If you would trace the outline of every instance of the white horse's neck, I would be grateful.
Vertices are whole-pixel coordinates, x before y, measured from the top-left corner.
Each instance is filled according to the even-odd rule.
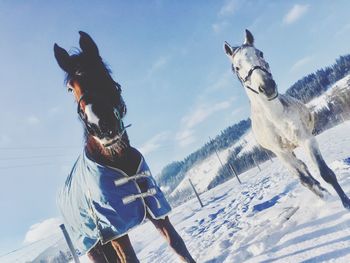
[[[262,113],[269,119],[275,119],[279,117],[283,112],[283,105],[278,97],[270,101],[262,94],[258,94],[254,93],[247,89],[246,90],[247,94],[250,101],[252,112],[258,112]]]

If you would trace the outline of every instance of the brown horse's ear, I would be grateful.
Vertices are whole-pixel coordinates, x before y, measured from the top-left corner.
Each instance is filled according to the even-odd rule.
[[[99,52],[96,44],[90,36],[86,33],[82,31],[79,31],[80,37],[79,43],[82,50],[86,54],[94,56],[99,57]]]
[[[244,43],[245,45],[249,45],[253,46],[254,42],[254,38],[251,32],[247,29],[245,31],[245,39]]]
[[[61,67],[61,69],[68,73],[70,73],[72,70],[72,64],[71,59],[67,51],[64,49],[60,47],[55,43],[54,46],[54,54],[59,66]]]

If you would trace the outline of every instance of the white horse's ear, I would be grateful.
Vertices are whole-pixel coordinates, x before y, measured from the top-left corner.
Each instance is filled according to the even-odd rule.
[[[235,48],[232,48],[225,40],[224,45],[223,47],[225,52],[228,57],[232,57],[234,52]]]
[[[244,44],[247,45],[253,45],[254,43],[254,38],[251,32],[247,29],[245,31],[245,39]]]

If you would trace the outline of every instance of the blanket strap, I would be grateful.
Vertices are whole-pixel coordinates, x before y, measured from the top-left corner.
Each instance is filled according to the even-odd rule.
[[[135,180],[146,177],[150,177],[151,175],[151,173],[150,172],[147,172],[138,174],[132,176],[119,179],[115,180],[114,182],[115,186],[119,186],[127,183],[132,180]]]
[[[131,195],[127,196],[122,199],[123,204],[127,204],[132,202],[136,200],[138,198],[142,198],[150,196],[155,197],[153,198],[157,201],[157,205],[159,209],[160,208],[160,204],[156,197],[153,196],[157,194],[157,190],[155,188],[151,188],[146,192],[138,194]]]

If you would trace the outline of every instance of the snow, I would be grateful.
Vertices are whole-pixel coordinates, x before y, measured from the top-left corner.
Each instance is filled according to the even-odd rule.
[[[325,92],[320,96],[315,98],[308,103],[307,102],[307,106],[311,109],[316,112],[321,110],[324,108],[328,108],[329,98],[332,94],[340,93],[341,90],[350,88],[350,75],[348,75],[338,81],[334,84]]]
[[[315,169],[311,169],[312,173],[333,194],[324,202],[300,184],[296,178],[289,174],[279,161],[275,158],[273,162],[268,161],[261,165],[262,171],[253,168],[240,176],[243,183],[240,186],[235,178],[201,195],[205,207],[201,209],[196,198],[174,209],[169,217],[184,240],[195,259],[199,262],[209,263],[258,262],[350,262],[350,212],[344,209],[334,191],[315,173]],[[341,185],[348,194],[350,194],[350,158],[350,136],[350,120],[323,133],[317,137],[325,159],[336,174]],[[154,262],[179,262],[176,256],[149,221],[131,232],[130,237],[141,263]],[[302,152],[298,149],[296,154],[308,163]],[[88,262],[85,256],[81,262]]]
[[[241,157],[243,154],[248,153],[254,150],[255,147],[258,147],[258,143],[256,141],[253,133],[251,129],[234,145],[237,146],[242,145],[243,147],[239,154],[238,153],[237,157]]]
[[[197,262],[211,263],[256,262],[350,262],[350,212],[343,208],[333,189],[322,180],[313,167],[309,165],[313,175],[333,194],[326,201],[322,201],[297,181],[276,158],[261,165],[261,172],[256,167],[239,176],[243,185],[239,185],[235,178],[206,192],[209,183],[216,177],[221,165],[215,153],[190,169],[174,192],[190,188],[187,178],[190,178],[200,193],[205,206],[202,210],[195,198],[174,209],[169,217],[184,240]],[[350,120],[317,136],[320,147],[326,161],[336,174],[340,184],[348,195],[350,194]],[[130,238],[141,263],[156,262],[180,262],[176,256],[149,221],[130,232]],[[32,260],[40,253],[36,260],[52,255],[65,246],[62,236],[54,234],[50,240],[43,240],[48,247],[44,252],[41,243],[35,244],[25,250],[11,254],[2,260],[9,259],[5,262]],[[316,112],[327,106],[332,95],[350,87],[350,74],[336,83],[322,95],[309,102],[308,106]],[[251,151],[257,144],[250,129],[237,142],[227,149],[217,152],[225,164],[231,152],[236,146],[243,146],[239,155]],[[305,154],[298,149],[297,154],[308,164]],[[82,263],[89,262],[86,255],[80,258]]]
[[[192,179],[191,180],[200,194],[206,191],[210,183],[217,175],[221,165],[216,154],[213,154],[194,165],[190,170],[186,172],[184,178],[180,183],[173,191],[170,196],[175,196],[179,192],[190,189],[188,179]],[[350,88],[350,75],[347,76],[334,83],[328,90],[318,97],[310,101],[307,105],[312,111],[319,111],[328,106],[328,104],[332,95],[344,89]],[[226,163],[232,150],[237,147],[242,146],[242,148],[236,157],[239,157],[254,150],[254,148],[259,146],[255,139],[255,138],[251,129],[249,129],[242,137],[229,148],[219,151],[218,154],[224,165]]]
[[[196,199],[174,209],[171,219],[182,236],[194,256],[198,262],[259,262],[263,261],[290,262],[299,262],[305,260],[312,262],[327,261],[335,259],[339,262],[348,262],[350,258],[350,213],[344,209],[332,189],[326,186],[333,195],[327,202],[320,200],[311,192],[300,185],[297,180],[288,173],[278,160],[274,159],[273,164],[269,161],[263,164],[261,173],[254,169],[241,175],[242,185],[238,185],[235,179],[229,181],[202,195],[205,209],[200,209]],[[325,158],[334,170],[346,192],[350,193],[350,165],[340,161],[350,156],[350,140],[348,136],[350,129],[350,121],[317,136]],[[131,233],[131,239],[136,241],[135,246],[141,262],[176,262],[176,257],[161,238],[151,225],[147,223]],[[272,206],[261,211],[254,211],[254,207],[272,199],[276,199]],[[284,218],[282,214],[290,208],[300,206],[289,221]],[[298,155],[304,155],[298,150]]]
[[[190,188],[188,177],[192,180],[198,191],[205,206],[202,210],[195,198],[173,210],[170,218],[197,262],[213,263],[220,262],[350,262],[350,213],[344,209],[334,191],[320,177],[309,163],[304,153],[297,149],[297,153],[308,165],[312,173],[333,195],[326,201],[322,201],[297,181],[276,158],[261,165],[262,172],[255,168],[240,175],[242,185],[239,185],[235,178],[209,191],[206,190],[210,182],[216,177],[221,165],[215,153],[192,167],[171,195]],[[337,175],[339,181],[346,193],[350,196],[350,159],[343,161],[350,156],[350,122],[348,121],[323,133],[317,137],[325,159]],[[130,238],[141,262],[179,262],[176,256],[149,221],[130,232]],[[336,83],[322,95],[308,103],[308,107],[317,111],[327,106],[330,95],[350,86],[350,74]],[[257,144],[252,132],[248,130],[237,142],[227,149],[217,152],[224,164],[232,151],[237,146],[243,146],[240,155],[251,151]],[[81,262],[89,262],[84,255]]]
[[[171,195],[171,196],[175,195],[178,191],[182,191],[191,187],[190,186],[188,180],[189,178],[196,187],[196,190],[200,193],[206,191],[208,186],[212,180],[217,174],[221,166],[221,165],[216,154],[212,154],[207,158],[193,166],[186,174],[181,182],[174,190]],[[226,163],[230,152],[230,148],[217,152],[220,158],[223,163]]]
[[[184,178],[171,194],[170,196],[174,196],[177,192],[185,190],[190,188],[189,184],[188,179],[190,179],[196,187],[196,190],[200,193],[205,192],[211,182],[218,174],[219,170],[222,166],[216,154],[215,153],[194,165],[190,170],[186,172]],[[218,155],[222,163],[226,164],[232,150],[242,144],[243,148],[237,156],[238,158],[244,153],[252,151],[255,147],[259,147],[255,139],[251,129],[249,129],[237,142],[230,147],[224,150],[218,151]]]

